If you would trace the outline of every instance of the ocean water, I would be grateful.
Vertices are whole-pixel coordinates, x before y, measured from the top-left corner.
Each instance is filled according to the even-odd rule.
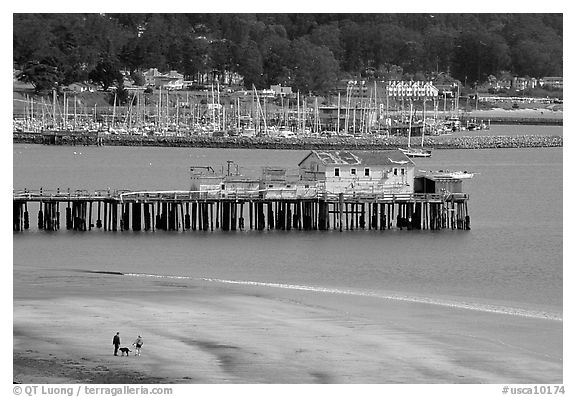
[[[399,231],[328,231],[162,232],[106,232],[95,230],[88,232],[59,231],[50,233],[35,230],[37,204],[30,205],[32,230],[13,234],[14,294],[22,296],[30,285],[42,288],[42,276],[77,270],[122,272],[137,277],[181,277],[244,285],[264,285],[273,288],[310,289],[325,293],[353,294],[445,305],[463,309],[480,310],[556,319],[562,319],[562,148],[536,148],[532,149],[436,150],[431,159],[416,159],[416,169],[458,169],[476,173],[475,178],[464,182],[464,190],[472,196],[469,205],[472,231]],[[308,151],[174,148],[151,148],[13,145],[13,189],[68,189],[188,189],[190,185],[189,166],[196,165],[226,166],[226,160],[233,160],[245,175],[258,175],[262,166],[280,166],[294,169]]]

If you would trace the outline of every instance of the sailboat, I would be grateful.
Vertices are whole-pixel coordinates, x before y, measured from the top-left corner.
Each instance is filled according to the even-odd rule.
[[[412,102],[410,102],[409,128],[408,131],[408,141],[407,148],[399,148],[400,152],[401,151],[409,157],[416,158],[416,157],[420,158],[431,157],[431,149],[425,149],[423,145],[424,141],[424,128],[422,134],[422,139],[421,148],[413,148],[410,143],[411,139],[412,115]]]

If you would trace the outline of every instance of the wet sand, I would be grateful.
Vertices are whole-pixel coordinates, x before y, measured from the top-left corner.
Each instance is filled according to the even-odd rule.
[[[20,383],[280,383],[358,383],[379,384],[418,383],[562,383],[562,322],[368,297],[254,286],[221,284],[207,281],[162,279],[71,272],[48,276],[40,283],[31,283],[31,276],[14,271],[13,380]],[[123,346],[129,346],[139,333],[145,340],[141,357],[113,357],[112,337],[119,330]]]

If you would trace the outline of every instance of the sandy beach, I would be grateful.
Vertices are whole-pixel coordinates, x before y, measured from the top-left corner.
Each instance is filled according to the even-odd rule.
[[[388,384],[417,383],[562,383],[562,322],[369,297],[255,286],[222,284],[208,281],[167,279],[75,272],[58,275],[48,274],[41,285],[29,284],[26,273],[15,271],[14,275],[13,380],[20,383],[275,383],[349,383]],[[123,346],[129,346],[139,333],[145,340],[141,357],[113,357],[112,336],[119,331]]]

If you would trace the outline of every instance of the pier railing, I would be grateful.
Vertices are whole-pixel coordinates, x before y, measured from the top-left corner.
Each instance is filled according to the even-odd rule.
[[[13,201],[35,202],[110,201],[121,203],[183,202],[196,200],[213,201],[232,201],[309,200],[322,200],[328,202],[336,202],[342,199],[346,201],[369,202],[406,202],[410,201],[421,202],[425,201],[438,202],[454,200],[461,201],[470,198],[464,193],[403,193],[376,191],[336,192],[321,191],[313,188],[305,189],[296,189],[269,188],[253,190],[240,189],[234,190],[185,190],[139,191],[102,189],[93,191],[83,190],[30,190],[26,189],[13,191]]]

